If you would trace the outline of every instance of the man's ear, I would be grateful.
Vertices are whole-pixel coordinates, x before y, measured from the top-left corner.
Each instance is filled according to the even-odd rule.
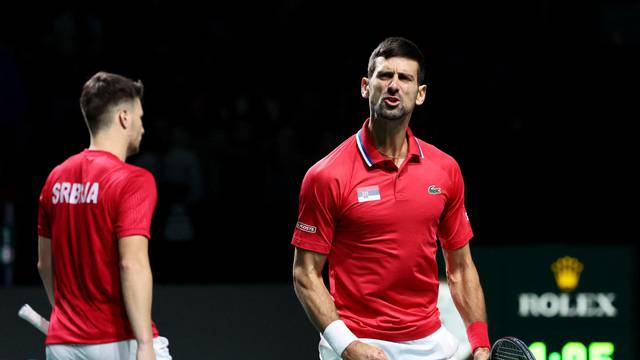
[[[127,129],[128,128],[130,124],[131,116],[130,111],[125,107],[123,107],[118,110],[118,123],[123,129]]]
[[[426,98],[427,85],[425,84],[426,85],[421,85],[419,86],[417,95],[416,100],[416,105],[421,105],[425,102]]]
[[[369,79],[365,77],[363,77],[361,81],[361,96],[364,98],[369,98]]]

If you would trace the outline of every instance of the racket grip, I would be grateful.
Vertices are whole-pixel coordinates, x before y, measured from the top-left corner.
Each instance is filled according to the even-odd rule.
[[[27,304],[25,304],[19,309],[18,316],[30,323],[44,334],[46,335],[48,333],[49,321],[44,318],[34,310]]]

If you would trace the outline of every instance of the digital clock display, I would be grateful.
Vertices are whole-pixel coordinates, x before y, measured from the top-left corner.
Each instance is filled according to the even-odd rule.
[[[594,342],[589,344],[585,344],[581,342],[566,342],[558,352],[549,352],[547,346],[544,342],[534,342],[529,347],[537,360],[612,360],[615,352],[615,345],[611,342]]]

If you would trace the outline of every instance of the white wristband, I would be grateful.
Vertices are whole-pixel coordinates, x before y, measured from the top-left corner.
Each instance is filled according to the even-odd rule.
[[[335,352],[340,356],[342,356],[342,354],[348,345],[357,340],[358,338],[350,331],[342,320],[335,320],[327,326],[324,331],[323,336],[328,343]]]

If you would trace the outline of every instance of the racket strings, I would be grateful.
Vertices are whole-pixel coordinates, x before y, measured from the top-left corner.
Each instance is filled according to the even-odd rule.
[[[515,356],[513,356],[505,354],[496,354],[490,358],[492,359],[490,360],[527,360],[527,359],[519,354],[518,354]]]
[[[508,342],[506,342],[495,348],[492,354],[491,360],[527,360],[529,359],[518,346]]]

